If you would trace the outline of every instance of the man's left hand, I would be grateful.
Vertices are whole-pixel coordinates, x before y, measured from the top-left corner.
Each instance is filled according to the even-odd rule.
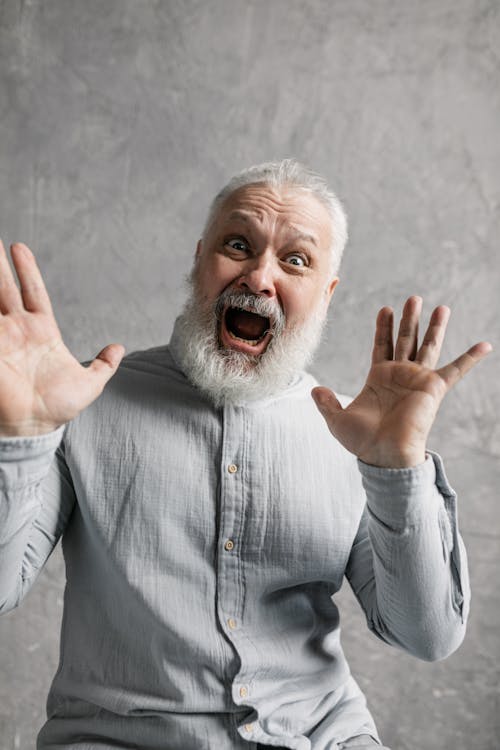
[[[393,343],[393,310],[386,306],[378,312],[371,367],[366,383],[359,395],[344,409],[331,390],[323,387],[313,388],[312,395],[331,432],[346,448],[364,462],[375,466],[395,468],[415,466],[425,460],[426,441],[441,401],[454,384],[491,351],[492,347],[488,342],[477,343],[456,359],[443,367],[436,369],[450,313],[449,307],[441,306],[434,309],[422,343],[418,349],[418,326],[422,305],[421,297],[413,296],[405,302],[395,347]]]

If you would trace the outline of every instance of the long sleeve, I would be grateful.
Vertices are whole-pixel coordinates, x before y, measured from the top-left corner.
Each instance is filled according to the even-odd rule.
[[[361,466],[332,436],[309,394],[316,382],[306,374],[277,397],[246,405],[225,404],[217,410],[184,378],[164,347],[128,356],[101,395],[59,434],[0,442],[0,603],[5,611],[19,604],[61,535],[66,574],[60,662],[47,701],[48,719],[38,738],[38,748],[68,747],[80,736],[104,736],[116,747],[140,746],[144,750],[160,747],[168,735],[170,750],[206,746],[244,750],[250,742],[299,750],[340,745],[347,737],[377,733],[362,692],[351,674],[340,643],[340,615],[334,599],[349,564],[350,579],[366,609],[371,627],[385,639],[427,659],[442,655],[460,642],[467,598],[465,558],[460,556],[452,492],[443,485],[431,459],[421,468],[393,472]]]
[[[424,464],[408,469],[383,469],[358,462],[367,496],[367,505],[350,557],[346,574],[353,590],[365,611],[369,628],[385,641],[398,646],[418,657],[427,660],[443,659],[458,648],[464,637],[470,594],[465,548],[458,532],[456,509],[456,495],[447,482],[440,457],[430,452]]]
[[[34,437],[0,438],[0,612],[6,612],[16,607],[30,588],[55,546],[66,525],[74,503],[74,493],[60,443],[65,428],[61,428],[48,434]]]

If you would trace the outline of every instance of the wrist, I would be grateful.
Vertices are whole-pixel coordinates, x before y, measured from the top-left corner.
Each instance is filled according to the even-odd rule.
[[[380,468],[398,469],[403,468],[412,468],[425,462],[426,458],[425,448],[420,450],[408,451],[404,452],[398,451],[390,452],[378,451],[365,454],[361,454],[357,456],[359,460],[366,464]]]
[[[16,424],[0,423],[0,438],[25,437],[36,437],[56,431],[62,425],[60,424],[32,421],[27,421],[22,423]]]

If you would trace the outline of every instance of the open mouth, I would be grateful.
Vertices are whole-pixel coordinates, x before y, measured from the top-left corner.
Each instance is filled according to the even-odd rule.
[[[222,317],[220,333],[222,344],[230,348],[253,354],[260,354],[266,347],[272,336],[270,319],[249,310],[238,307],[228,306]]]
[[[244,341],[251,345],[256,345],[261,341],[269,330],[270,324],[270,319],[247,310],[233,307],[229,307],[225,314],[225,322],[227,330],[232,337],[238,340]]]

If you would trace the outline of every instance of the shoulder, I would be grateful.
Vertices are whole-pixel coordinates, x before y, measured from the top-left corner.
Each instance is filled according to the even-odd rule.
[[[169,345],[163,345],[141,350],[136,350],[129,353],[124,356],[117,371],[108,385],[112,387],[125,383],[152,383],[164,384],[184,381],[185,377],[172,356]]]
[[[167,345],[163,345],[143,350],[137,350],[125,355],[120,364],[119,370],[128,371],[128,370],[143,371],[150,371],[158,368],[162,370],[169,369],[173,366],[173,361]]]
[[[87,410],[94,408],[97,413],[110,406],[115,408],[116,402],[125,400],[138,405],[156,401],[159,397],[164,401],[168,394],[176,392],[184,383],[185,377],[179,369],[171,355],[167,345],[141,350],[132,351],[124,356],[117,370],[107,383],[102,393],[98,398]]]

